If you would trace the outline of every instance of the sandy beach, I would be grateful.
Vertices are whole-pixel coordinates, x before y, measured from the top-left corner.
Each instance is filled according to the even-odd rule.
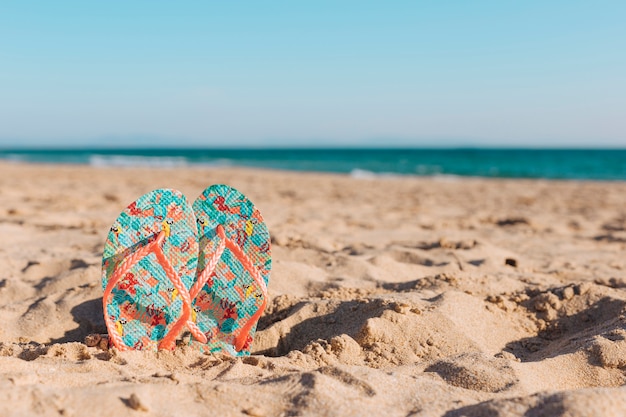
[[[187,168],[165,169],[35,165],[0,162],[0,415],[105,416],[117,415],[258,416],[617,416],[626,415],[626,220],[626,183],[460,178],[353,178],[341,175],[283,172],[233,168]],[[249,196],[265,216],[272,238],[273,267],[268,307],[259,324],[252,357],[238,359],[204,354],[182,347],[172,352],[121,352],[86,346],[86,335],[106,332],[102,315],[100,274],[102,250],[108,229],[123,208],[145,192],[164,187],[179,189],[192,201],[208,184],[227,183]]]

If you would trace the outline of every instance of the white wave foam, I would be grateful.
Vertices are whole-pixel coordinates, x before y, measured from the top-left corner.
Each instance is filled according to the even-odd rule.
[[[187,160],[183,157],[154,157],[140,156],[118,155],[100,155],[96,154],[89,156],[89,165],[96,167],[149,167],[168,168],[183,167],[188,165]]]
[[[378,177],[378,175],[374,172],[357,168],[355,168],[350,172],[350,176],[353,178],[358,179],[372,179]]]
[[[6,160],[7,161],[17,163],[22,162],[26,162],[26,158],[19,154],[15,154],[9,153],[8,154],[2,155],[2,159]]]
[[[400,178],[406,175],[396,173],[388,172],[380,172],[378,173],[371,171],[358,168],[354,168],[349,174],[352,178],[359,179],[392,178],[390,179],[396,178]]]
[[[415,173],[418,175],[422,176],[437,175],[442,173],[442,169],[439,165],[435,165],[420,164],[416,166],[415,167]]]
[[[197,165],[204,167],[227,167],[232,166],[234,165],[232,160],[231,159],[223,158],[213,160],[209,161],[202,161],[197,163]]]

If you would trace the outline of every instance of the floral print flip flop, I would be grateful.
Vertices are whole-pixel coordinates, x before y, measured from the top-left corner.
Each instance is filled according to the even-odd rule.
[[[159,189],[143,195],[127,207],[119,216],[111,228],[104,247],[102,268],[103,310],[110,343],[120,350],[142,350],[173,349],[180,333],[187,327],[196,339],[206,342],[206,337],[190,319],[192,312],[189,291],[196,278],[198,251],[196,220],[193,210],[179,191],[168,189]]]
[[[271,264],[270,236],[266,225],[259,211],[248,198],[234,188],[224,185],[212,185],[197,198],[193,205],[197,220],[199,250],[197,276],[196,281],[190,291],[192,302],[191,321],[195,323],[207,339],[203,349],[213,352],[225,352],[233,356],[244,356],[249,355],[257,324],[266,306],[268,299],[267,288],[270,276]]]

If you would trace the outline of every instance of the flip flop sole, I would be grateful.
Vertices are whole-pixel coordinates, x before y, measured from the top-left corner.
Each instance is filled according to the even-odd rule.
[[[249,355],[251,345],[256,329],[255,323],[242,350],[238,351],[234,348],[235,338],[239,331],[261,307],[263,303],[261,288],[231,250],[225,248],[210,277],[195,298],[193,307],[196,324],[208,337],[209,341],[203,350],[216,351],[225,351],[234,356],[242,356]],[[203,271],[218,248],[221,240],[217,234],[217,226],[222,225],[226,237],[236,244],[257,270],[267,286],[271,268],[271,259],[270,236],[266,225],[259,211],[248,198],[234,188],[224,185],[213,185],[205,190],[196,200],[193,205],[198,224],[198,233],[200,249],[198,263],[198,271]]]
[[[103,253],[102,276],[102,286],[105,290],[110,279],[123,262],[139,250],[154,241],[157,235],[165,230],[167,236],[164,240],[161,249],[166,258],[180,278],[184,287],[188,290],[195,280],[198,249],[195,221],[195,215],[184,197],[179,191],[168,189],[159,189],[144,195],[131,204],[122,212],[114,223],[107,237]],[[156,350],[159,343],[181,316],[182,312],[182,300],[170,279],[154,253],[150,253],[137,262],[115,285],[105,306],[104,314],[108,315],[124,345],[133,349],[141,350],[145,349]]]

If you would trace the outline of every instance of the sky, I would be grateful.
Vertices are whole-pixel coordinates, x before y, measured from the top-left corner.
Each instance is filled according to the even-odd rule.
[[[325,0],[307,1],[180,1],[144,0],[95,2],[54,0],[0,2],[0,147],[83,146],[91,147],[158,146],[230,147],[387,146],[434,147],[482,146],[575,147],[626,147],[626,1],[541,1],[414,1]]]

